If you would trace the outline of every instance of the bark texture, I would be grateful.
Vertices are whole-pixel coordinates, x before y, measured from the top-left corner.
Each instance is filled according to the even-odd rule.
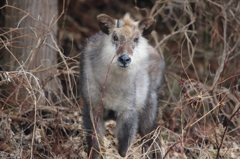
[[[13,71],[17,70],[22,69],[26,70],[34,74],[39,80],[42,85],[46,98],[51,101],[56,100],[55,95],[53,100],[53,93],[56,94],[60,91],[60,83],[58,79],[52,76],[57,73],[57,53],[55,49],[54,39],[56,41],[57,29],[57,25],[55,22],[58,17],[58,9],[57,0],[7,0],[10,7],[6,7],[6,11],[5,26],[9,29],[10,33],[8,37],[7,49],[1,62],[3,64],[2,66],[5,71]],[[31,80],[31,84],[35,85],[37,80]]]

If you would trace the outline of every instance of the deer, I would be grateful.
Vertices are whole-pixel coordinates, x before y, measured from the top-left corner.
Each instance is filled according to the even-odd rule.
[[[120,19],[115,19],[105,14],[101,14],[97,16],[97,21],[101,30],[90,38],[87,42],[85,48],[81,54],[80,69],[80,76],[81,94],[83,101],[83,125],[86,136],[89,157],[94,159],[101,158],[100,151],[101,142],[97,141],[106,134],[105,123],[108,120],[116,120],[115,136],[118,141],[118,152],[120,156],[125,157],[129,147],[133,142],[137,132],[143,137],[153,131],[156,127],[156,118],[158,114],[159,95],[163,88],[165,63],[163,59],[154,47],[150,45],[145,37],[154,30],[156,22],[153,18],[145,18],[140,21],[136,21],[127,13]],[[155,155],[155,158],[160,158],[159,156]]]

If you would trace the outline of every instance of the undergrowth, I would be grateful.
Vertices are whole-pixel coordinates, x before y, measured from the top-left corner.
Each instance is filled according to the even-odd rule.
[[[240,157],[240,133],[239,129],[240,121],[240,85],[240,2],[236,0],[225,1],[221,0],[165,0],[151,1],[152,7],[139,7],[140,3],[144,5],[144,1],[135,1],[124,10],[124,2],[109,3],[110,7],[119,4],[119,10],[109,12],[119,18],[119,13],[130,12],[137,20],[146,15],[157,19],[156,30],[148,37],[149,41],[159,52],[166,62],[167,67],[165,71],[165,84],[160,101],[160,115],[158,119],[158,128],[151,133],[151,137],[161,137],[164,159],[177,158],[197,158],[201,159],[224,158],[234,159]],[[58,54],[57,71],[42,82],[34,72],[49,71],[53,65],[44,70],[38,68],[31,70],[21,65],[15,70],[4,70],[1,62],[0,81],[0,158],[87,158],[86,147],[82,125],[82,107],[79,89],[79,55],[83,48],[83,41],[97,30],[97,20],[80,11],[83,22],[79,22],[76,18],[71,17],[71,11],[75,9],[73,3],[88,6],[90,2],[59,1],[60,14],[55,24],[59,26],[59,40],[52,46]],[[107,135],[103,138],[104,144],[101,148],[101,152],[104,158],[120,158],[117,152],[117,142],[113,135],[115,122],[106,123]],[[0,58],[6,54],[14,55],[9,48],[14,46],[19,40],[11,36],[14,31],[25,28],[18,28],[12,29],[1,27],[1,54]],[[135,141],[131,146],[127,154],[128,158],[143,158],[145,154],[141,154],[142,140],[138,135]],[[53,79],[58,80],[59,92],[53,92],[55,99],[50,101],[44,85]],[[104,1],[95,6],[94,16],[105,11],[97,6],[106,5]],[[13,6],[4,5],[1,10],[11,7],[21,11],[27,16],[34,18],[31,14]],[[90,19],[88,28],[81,24],[86,23],[87,15]],[[38,102],[43,99],[46,101],[43,105]],[[21,63],[16,56],[15,60]],[[31,52],[26,49],[26,53]]]

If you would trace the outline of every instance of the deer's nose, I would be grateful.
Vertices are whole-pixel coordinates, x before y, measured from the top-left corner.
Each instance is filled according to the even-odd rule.
[[[121,55],[118,59],[119,63],[121,67],[127,67],[131,62],[131,58],[126,54]]]

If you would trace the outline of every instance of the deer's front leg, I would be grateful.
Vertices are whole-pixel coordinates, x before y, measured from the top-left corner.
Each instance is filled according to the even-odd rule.
[[[116,135],[118,140],[119,145],[118,150],[119,154],[123,157],[125,157],[129,146],[132,143],[137,131],[138,127],[138,115],[136,111],[137,110],[128,110],[119,115],[117,119],[116,131]]]

